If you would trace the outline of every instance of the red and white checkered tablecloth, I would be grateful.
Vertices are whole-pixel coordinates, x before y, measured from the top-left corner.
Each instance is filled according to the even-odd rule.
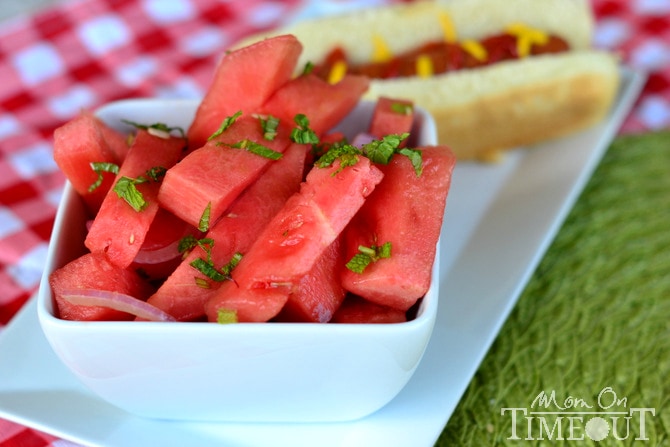
[[[332,8],[356,7],[362,4],[389,3],[395,0],[341,0],[314,2],[303,0],[224,2],[217,0],[71,0],[32,15],[0,23],[0,331],[36,290],[43,267],[52,225],[64,180],[52,158],[51,140],[53,130],[83,109],[93,109],[112,100],[131,97],[199,97],[208,85],[214,64],[225,46],[244,35],[313,13],[315,8],[326,12]],[[594,45],[620,52],[625,62],[650,74],[642,95],[620,132],[641,132],[670,127],[670,0],[592,0],[597,19]],[[72,445],[52,436],[0,419],[0,447]]]

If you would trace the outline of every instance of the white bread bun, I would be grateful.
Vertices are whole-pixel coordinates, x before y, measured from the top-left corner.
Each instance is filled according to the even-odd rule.
[[[402,54],[426,43],[445,39],[444,16],[451,24],[457,41],[482,38],[503,33],[510,24],[519,23],[563,39],[569,44],[570,52],[532,57],[436,75],[432,77],[407,77],[388,79],[373,79],[365,98],[372,99],[382,96],[410,100],[431,112],[436,120],[439,143],[449,145],[459,159],[488,159],[499,150],[528,145],[564,135],[587,127],[603,119],[610,107],[618,89],[619,77],[618,61],[612,54],[591,50],[593,19],[589,0],[424,0],[365,9],[341,15],[308,20],[245,39],[236,46],[244,46],[268,36],[290,33],[299,39],[304,48],[298,66],[301,70],[308,61],[319,65],[331,50],[338,47],[344,49],[351,64],[368,63],[375,51],[375,38],[380,38],[393,55]]]
[[[602,120],[609,110],[618,90],[619,80],[618,59],[610,53],[593,50],[584,50],[503,62],[482,69],[464,70],[425,79],[416,77],[372,81],[366,97],[372,99],[380,96],[409,98],[431,112],[437,124],[439,141],[452,147],[459,159],[488,159],[496,155],[495,151],[528,145],[563,136],[592,125]]]

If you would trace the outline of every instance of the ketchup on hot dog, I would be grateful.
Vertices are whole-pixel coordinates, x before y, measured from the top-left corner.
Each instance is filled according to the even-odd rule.
[[[477,42],[471,41],[458,42],[440,41],[430,42],[405,53],[384,58],[384,60],[360,64],[350,64],[344,50],[337,48],[333,49],[322,63],[314,67],[313,72],[319,76],[334,83],[345,73],[365,75],[374,79],[383,79],[414,76],[428,76],[466,68],[475,68],[506,60],[517,59],[531,55],[565,52],[569,49],[567,42],[560,37],[547,35],[535,30],[517,26],[512,32],[507,32],[485,38]]]

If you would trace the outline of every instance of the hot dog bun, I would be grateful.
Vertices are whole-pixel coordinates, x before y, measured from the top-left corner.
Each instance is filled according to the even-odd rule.
[[[603,119],[613,102],[619,83],[618,59],[610,53],[591,49],[593,18],[588,0],[426,0],[365,9],[346,14],[303,21],[281,29],[249,37],[238,45],[245,45],[271,35],[292,33],[301,41],[304,47],[299,66],[310,62],[319,64],[333,48],[342,47],[351,63],[369,62],[375,51],[375,39],[381,39],[392,54],[402,54],[429,42],[453,38],[458,42],[480,39],[503,32],[510,24],[519,23],[561,38],[569,45],[569,52],[532,56],[490,64],[483,67],[453,71],[428,77],[411,76],[388,79],[373,79],[365,98],[372,99],[382,96],[410,100],[428,110],[436,120],[439,142],[450,146],[459,159],[488,159],[500,150],[529,145],[568,134],[587,127]]]
[[[366,97],[406,97],[429,110],[436,121],[439,141],[452,147],[459,159],[495,159],[501,150],[530,145],[569,134],[597,123],[607,114],[617,90],[619,81],[617,61],[611,54],[586,50],[555,55],[544,55],[516,61],[502,62],[483,69],[466,70],[426,79],[416,77],[391,79],[380,82],[372,82]]]

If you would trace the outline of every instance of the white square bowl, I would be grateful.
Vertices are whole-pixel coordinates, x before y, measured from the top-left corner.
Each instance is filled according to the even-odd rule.
[[[422,357],[434,327],[437,310],[439,258],[435,258],[430,289],[420,304],[416,317],[406,323],[382,324],[247,323],[222,326],[214,323],[94,322],[67,321],[55,317],[53,297],[48,280],[50,273],[84,252],[86,213],[83,203],[68,183],[57,213],[37,302],[38,319],[47,339],[61,361],[92,391],[106,401],[131,413],[143,417],[195,421],[314,422],[354,420],[373,413],[394,398],[410,379]],[[102,107],[95,114],[112,127],[122,128],[121,119],[145,123],[164,122],[171,126],[189,127],[198,104],[196,100],[124,100]],[[337,127],[349,136],[366,129],[374,104],[363,102]],[[417,108],[416,128],[412,133],[415,146],[436,144],[434,121],[425,111]]]

